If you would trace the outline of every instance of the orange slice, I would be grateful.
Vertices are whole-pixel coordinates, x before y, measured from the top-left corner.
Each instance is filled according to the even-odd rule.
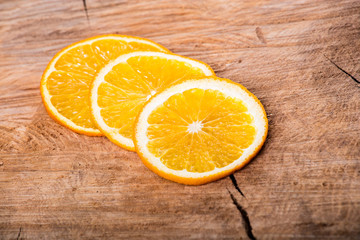
[[[141,50],[169,52],[166,48],[149,40],[140,38],[120,35],[105,35],[91,38],[75,43],[65,48],[55,55],[48,65],[42,76],[40,89],[44,104],[49,114],[54,120],[78,133],[95,136],[102,135],[101,133],[91,121],[90,117],[89,98],[89,87],[95,76],[102,67],[122,54],[128,53],[132,51]]]
[[[135,143],[136,149],[144,164],[155,173],[167,179],[184,184],[195,185],[206,183],[224,177],[245,166],[258,152],[266,139],[268,123],[265,111],[259,100],[243,86],[226,79],[213,77],[194,80],[189,80],[170,87],[152,97],[143,108],[136,121],[135,130]]]
[[[171,85],[192,77],[202,77],[215,75],[213,71],[207,64],[188,58],[173,54],[156,52],[135,52],[123,55],[107,65],[102,69],[92,84],[90,95],[92,120],[100,130],[114,143],[128,150],[135,151],[133,140],[133,126],[137,115],[147,100],[156,93]]]

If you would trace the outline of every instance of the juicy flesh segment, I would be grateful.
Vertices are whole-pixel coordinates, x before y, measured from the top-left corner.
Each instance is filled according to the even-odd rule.
[[[147,130],[147,134],[148,140],[147,147],[154,156],[160,158],[160,161],[169,168],[175,170],[186,170],[190,172],[207,172],[215,169],[224,167],[236,160],[242,155],[243,151],[251,145],[255,139],[256,131],[253,118],[242,101],[236,98],[229,97],[217,90],[194,88],[172,96],[159,106],[149,115],[148,120],[149,126]]]
[[[90,119],[90,112],[88,96],[90,84],[100,69],[110,61],[115,59],[120,55],[131,51],[138,50],[158,51],[159,49],[147,44],[135,42],[128,43],[124,41],[111,39],[104,39],[95,41],[90,44],[85,44],[72,48],[61,56],[55,64],[55,70],[49,76],[47,82],[47,88],[51,96],[51,102],[59,113],[76,124],[83,127],[97,129]]]
[[[163,57],[151,56],[137,56],[129,58],[126,62],[115,65],[112,70],[105,75],[104,80],[100,85],[98,89],[98,105],[101,109],[100,113],[105,123],[126,138],[133,138],[133,126],[137,115],[142,108],[144,104],[150,97],[164,88],[176,83],[180,82],[190,77],[204,77],[205,75],[201,69],[194,67],[187,63],[178,60],[168,59]]]

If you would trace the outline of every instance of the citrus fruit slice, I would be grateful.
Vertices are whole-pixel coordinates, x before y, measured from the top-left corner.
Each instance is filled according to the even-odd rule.
[[[213,181],[228,175],[241,168],[251,160],[258,152],[266,139],[268,124],[265,111],[259,100],[243,86],[226,79],[211,77],[194,80],[188,80],[170,87],[155,95],[148,101],[139,114],[136,120],[134,137],[136,149],[144,164],[155,173],[167,179],[184,184],[197,185]]]
[[[184,80],[191,77],[202,77],[215,75],[212,69],[204,63],[174,54],[155,52],[135,52],[123,55],[110,63],[101,70],[92,84],[90,93],[91,113],[93,121],[100,130],[114,143],[128,150],[135,151],[133,140],[133,128],[136,116],[142,108],[144,104],[152,95],[173,84]]]
[[[89,100],[89,86],[100,69],[110,61],[122,54],[137,50],[143,50],[169,52],[166,48],[149,40],[140,38],[120,35],[104,35],[87,39],[73,44],[65,48],[55,55],[48,65],[42,76],[40,89],[44,104],[49,114],[54,120],[78,133],[95,136],[102,134],[91,121],[90,117]]]

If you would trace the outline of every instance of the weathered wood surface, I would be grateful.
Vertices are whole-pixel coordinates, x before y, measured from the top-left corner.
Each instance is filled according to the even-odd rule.
[[[335,0],[272,1],[250,0],[242,1],[218,0],[200,1],[188,0],[114,1],[86,0],[88,19],[82,1],[50,0],[0,0],[0,239],[220,239],[360,239],[360,85],[357,81],[360,77],[360,0],[343,1]],[[220,77],[226,77],[241,83],[258,96],[266,108],[270,122],[268,139],[260,154],[244,169],[235,173],[233,179],[227,178],[199,187],[184,186],[160,178],[143,166],[136,154],[121,149],[102,137],[88,137],[76,134],[54,122],[47,114],[41,101],[39,90],[40,77],[48,62],[58,50],[77,40],[104,33],[116,33],[140,36],[157,41],[176,53],[202,60],[210,64]],[[235,187],[236,180],[244,196]]]

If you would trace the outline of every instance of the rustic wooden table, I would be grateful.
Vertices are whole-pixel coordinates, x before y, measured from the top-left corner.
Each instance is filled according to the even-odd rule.
[[[0,0],[0,239],[271,239],[360,239],[360,231],[360,1],[304,0],[300,1],[230,0],[128,1],[82,0]],[[76,134],[54,122],[47,114],[41,100],[39,86],[41,74],[54,54],[67,45],[84,38],[106,33],[128,34],[149,38],[162,44],[174,52],[207,62],[220,77],[225,77],[241,83],[258,96],[264,105],[269,117],[269,136],[260,154],[246,167],[232,176],[206,185],[194,187],[181,185],[162,179],[148,170],[134,153],[123,150],[102,137],[89,137]]]

